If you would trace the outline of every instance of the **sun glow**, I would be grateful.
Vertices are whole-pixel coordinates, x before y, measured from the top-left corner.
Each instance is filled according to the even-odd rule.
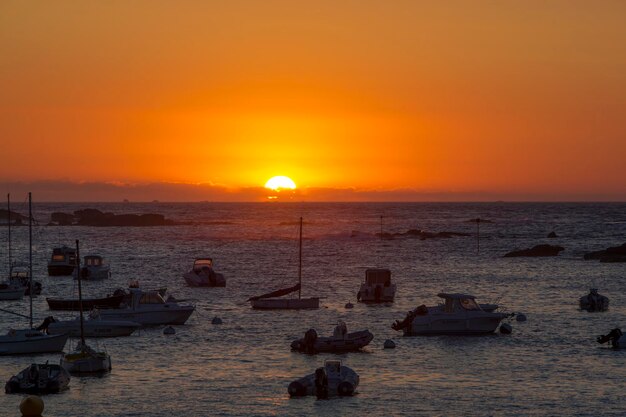
[[[288,177],[284,176],[276,176],[269,179],[265,184],[265,188],[267,188],[276,191],[283,189],[288,189],[292,190],[296,189],[296,185],[294,181]]]

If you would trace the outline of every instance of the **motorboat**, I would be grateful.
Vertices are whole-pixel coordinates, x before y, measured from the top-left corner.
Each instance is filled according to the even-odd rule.
[[[581,310],[585,310],[589,312],[598,312],[607,311],[609,307],[609,301],[608,297],[599,294],[597,289],[591,287],[589,294],[586,295],[580,298],[579,303]]]
[[[365,270],[365,280],[361,285],[357,295],[357,300],[366,303],[382,303],[393,302],[394,300],[396,289],[396,284],[391,282],[391,272],[389,269],[373,268]]]
[[[319,309],[319,298],[315,297],[307,298],[302,298],[301,294],[302,282],[302,234],[303,220],[300,216],[299,231],[299,257],[298,284],[287,288],[281,289],[257,296],[251,297],[247,300],[251,302],[252,309],[266,309],[270,310],[281,309],[289,309],[293,310],[306,309]],[[290,294],[298,292],[298,298],[278,298]]]
[[[79,330],[80,342],[76,347],[75,351],[62,356],[60,363],[63,368],[70,373],[81,374],[102,373],[111,371],[111,359],[108,353],[104,351],[100,352],[96,351],[86,344],[85,339],[85,322],[83,314],[82,295],[82,279],[81,274],[77,274],[79,297]],[[80,270],[80,257],[79,240],[76,240],[77,269]]]
[[[192,287],[225,287],[226,283],[223,274],[215,272],[213,268],[213,262],[211,258],[199,258],[194,261],[192,269],[183,275],[184,278],[188,285]]]
[[[46,362],[45,364],[32,364],[17,374],[11,377],[5,385],[5,393],[10,394],[17,393],[40,394],[58,393],[68,388],[71,377],[69,373],[62,367],[56,364],[50,364]]]
[[[355,371],[348,367],[341,364],[340,360],[326,360],[323,367],[318,368],[315,372],[304,377],[291,382],[288,387],[288,392],[290,396],[295,397],[314,395],[320,398],[327,398],[331,396],[350,396],[354,395],[359,383],[359,376]]]
[[[10,282],[16,285],[19,285],[23,288],[24,294],[28,296],[30,293],[30,273],[28,268],[28,264],[19,262],[20,263],[15,263],[11,266],[11,270],[9,276],[9,282]],[[33,295],[37,295],[41,294],[42,288],[42,284],[38,281],[34,281],[32,284]]]
[[[83,265],[80,269],[80,278],[83,280],[100,280],[107,279],[111,277],[111,273],[110,266],[105,263],[103,257],[96,255],[88,255],[84,257],[84,261]],[[75,268],[73,273],[74,279],[78,279],[78,274]]]
[[[50,261],[48,263],[48,276],[71,276],[76,266],[76,254],[75,249],[65,246],[54,248]]]
[[[341,320],[334,330],[333,335],[326,337],[318,337],[317,333],[315,329],[309,329],[305,334],[303,338],[295,340],[291,344],[292,350],[308,353],[330,352],[337,353],[356,351],[362,348],[370,343],[374,336],[369,330],[364,330],[348,333],[346,324]]]
[[[612,329],[607,335],[598,336],[597,341],[599,344],[609,343],[611,347],[618,349],[621,348],[626,348],[626,337],[619,328]]]
[[[0,337],[0,355],[26,354],[52,352],[57,352],[62,350],[68,338],[68,334],[52,335],[46,334],[33,328],[32,302],[33,296],[32,291],[29,295],[29,302],[30,312],[29,316],[24,315],[4,310],[3,311],[22,317],[29,318],[30,326],[26,329],[10,329],[6,335]],[[30,192],[28,202],[29,208],[29,270],[32,271],[32,197]]]
[[[122,289],[120,289],[115,291],[113,295],[109,295],[101,298],[87,298],[82,300],[84,311],[88,311],[94,308],[105,308],[112,309],[119,308],[127,296],[127,293]],[[79,298],[46,298],[50,310],[79,311]]]
[[[192,305],[181,305],[174,301],[165,301],[158,291],[144,291],[138,288],[128,288],[131,295],[130,303],[124,307],[117,309],[97,309],[91,312],[90,316],[99,315],[102,320],[117,320],[137,322],[142,325],[153,325],[184,324],[196,308]]]
[[[24,294],[24,288],[20,285],[15,284],[9,281],[0,282],[0,301],[5,300],[19,300],[23,298]]]
[[[92,338],[113,337],[128,336],[141,327],[141,324],[129,321],[113,320],[104,320],[99,317],[90,317],[83,321],[84,336]],[[57,320],[53,317],[49,315],[37,329],[42,330],[49,334],[67,334],[71,337],[80,337],[81,325],[79,317],[72,320]]]
[[[433,307],[422,305],[409,312],[403,321],[396,320],[392,327],[396,331],[402,330],[405,335],[428,335],[433,334],[456,335],[486,334],[493,333],[504,318],[511,317],[509,314],[483,310],[473,295],[453,293],[438,293],[439,297],[443,298],[444,303]]]

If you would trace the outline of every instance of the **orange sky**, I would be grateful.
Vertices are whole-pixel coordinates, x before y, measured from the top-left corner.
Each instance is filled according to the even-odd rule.
[[[51,181],[136,184],[161,183],[211,184],[228,191],[221,200],[242,189],[262,186],[272,175],[288,175],[302,188],[365,192],[407,190],[416,194],[485,195],[506,199],[597,199],[624,200],[626,193],[626,3],[618,1],[440,2],[400,1],[242,1],[136,1],[76,1],[33,2],[9,1],[0,2],[0,183]]]

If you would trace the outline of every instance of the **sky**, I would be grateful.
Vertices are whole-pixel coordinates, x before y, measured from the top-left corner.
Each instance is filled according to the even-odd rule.
[[[626,200],[626,4],[621,1],[323,1],[47,1],[2,1],[0,7],[0,192],[38,191],[42,201],[160,200],[165,201],[262,201],[269,196],[263,185],[271,176],[284,175],[293,178],[299,189],[279,196],[283,199],[319,201],[545,201]]]

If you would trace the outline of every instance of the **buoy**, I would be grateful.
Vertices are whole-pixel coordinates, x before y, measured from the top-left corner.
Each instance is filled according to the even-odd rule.
[[[522,313],[518,313],[516,316],[516,320],[519,322],[525,322],[527,319],[526,315],[525,315]]]
[[[384,348],[387,349],[392,349],[396,347],[396,345],[394,341],[390,339],[386,339],[384,343]]]
[[[345,308],[347,309],[351,309],[355,306],[350,302],[349,302],[345,304]]]
[[[167,335],[171,335],[176,333],[175,329],[171,326],[169,326],[164,329],[163,334]]]
[[[23,399],[20,404],[19,408],[21,413],[23,417],[37,417],[42,415],[44,408],[44,402],[40,397],[31,395]]]
[[[506,323],[502,323],[500,326],[500,333],[505,334],[511,334],[512,332],[512,327],[510,324]]]
[[[212,320],[212,324],[216,325],[221,324],[223,323],[222,319],[216,316]]]

